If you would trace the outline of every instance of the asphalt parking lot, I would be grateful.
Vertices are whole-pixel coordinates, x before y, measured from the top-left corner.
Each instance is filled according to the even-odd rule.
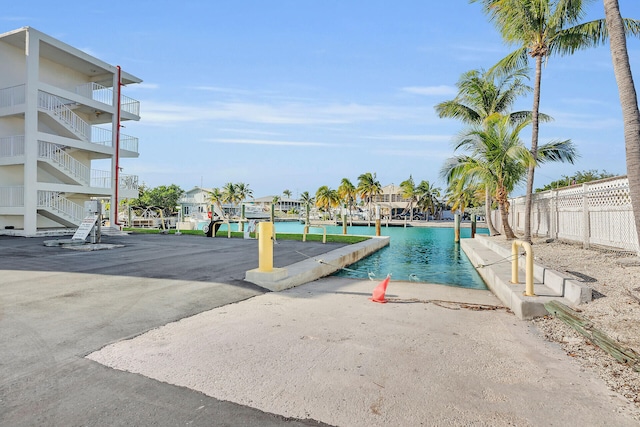
[[[215,399],[195,391],[163,383],[141,376],[107,368],[83,357],[110,343],[141,334],[165,324],[221,306],[263,294],[265,290],[243,280],[245,271],[258,266],[257,241],[182,235],[132,235],[128,236],[103,236],[103,243],[125,246],[108,250],[82,251],[43,246],[43,242],[52,238],[25,238],[0,236],[0,345],[0,424],[4,426],[195,425],[245,425],[249,426],[320,425],[316,422],[284,418],[241,405]],[[334,249],[342,245],[307,242],[279,241],[274,248],[274,267],[282,267]]]

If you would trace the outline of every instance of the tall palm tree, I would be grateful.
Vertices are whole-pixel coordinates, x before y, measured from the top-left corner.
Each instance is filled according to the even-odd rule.
[[[358,179],[357,191],[362,200],[367,203],[368,209],[368,215],[370,221],[372,217],[372,211],[371,207],[373,198],[382,194],[382,187],[379,181],[377,180],[376,173],[367,172],[360,175]]]
[[[532,132],[530,151],[533,158],[537,158],[539,127],[539,111],[542,64],[555,54],[565,55],[572,54],[578,50],[602,44],[608,35],[604,19],[584,23],[580,23],[586,12],[584,8],[591,0],[470,0],[471,4],[479,2],[483,4],[483,10],[495,24],[507,44],[519,45],[517,49],[498,62],[494,67],[503,70],[519,69],[528,63],[529,56],[535,60],[535,72],[531,126]],[[531,217],[535,164],[528,166],[525,208],[525,233],[523,239],[531,243]],[[640,21],[632,20],[624,20],[626,31],[636,35],[640,34]]]
[[[530,92],[532,88],[525,84],[523,80],[527,74],[528,68],[520,68],[501,74],[489,72],[482,70],[472,70],[463,74],[457,83],[458,93],[454,99],[436,105],[435,110],[441,118],[456,118],[469,125],[479,125],[486,122],[489,118],[497,114],[508,114],[512,122],[515,123],[532,117],[532,112],[528,111],[509,112],[518,97]],[[491,236],[500,234],[495,228],[491,219],[491,202],[490,191],[485,191],[485,217]],[[553,120],[548,115],[540,114],[541,120],[548,121]]]
[[[236,185],[233,183],[229,182],[224,184],[221,191],[222,191],[222,201],[226,203],[230,203],[234,206],[236,201],[237,196],[236,191]]]
[[[338,195],[343,203],[347,204],[349,210],[349,214],[351,221],[353,207],[355,203],[357,192],[356,188],[352,182],[347,178],[342,178],[341,183],[337,189]]]
[[[283,196],[288,199],[291,198],[292,194],[291,190],[287,189],[286,188],[283,192]]]
[[[308,191],[304,191],[300,196],[300,201],[301,201],[306,213],[305,218],[306,222],[304,223],[308,226],[310,222],[309,219],[310,208],[315,202],[314,198],[310,195]]]
[[[413,205],[417,200],[417,189],[414,180],[411,174],[408,179],[401,182],[400,184],[401,194],[403,198],[407,200],[407,206],[404,211],[409,211],[410,218],[413,219]]]
[[[210,198],[210,202],[214,204],[218,207],[220,211],[223,215],[223,219],[225,217],[225,213],[222,204],[224,197],[222,193],[218,187],[211,189],[208,193]]]
[[[441,189],[430,184],[429,181],[423,180],[416,187],[417,206],[425,212],[427,213],[427,219],[430,212],[435,217],[438,211],[439,199],[441,196]]]
[[[637,97],[630,66],[623,21],[619,7],[618,0],[604,0],[605,16],[607,28],[610,38],[610,47],[613,65],[618,88],[623,117],[626,152],[626,162],[630,196],[634,213],[637,235],[640,236],[640,111],[638,105]]]
[[[485,126],[476,126],[461,135],[455,148],[465,150],[470,153],[451,158],[444,165],[441,172],[449,183],[458,178],[472,182],[492,182],[495,186],[495,197],[499,207],[505,235],[509,240],[516,237],[508,222],[508,195],[513,189],[524,177],[528,167],[534,167],[547,161],[564,161],[572,163],[577,156],[575,149],[570,140],[555,141],[542,145],[538,151],[538,157],[534,158],[531,153],[524,145],[519,136],[522,129],[530,124],[529,120],[514,124],[508,116],[495,116],[488,120]]]
[[[322,186],[317,190],[315,198],[316,202],[315,203],[317,207],[319,207],[329,214],[329,220],[332,220],[331,208],[339,206],[340,199],[336,190],[330,189],[327,185]]]

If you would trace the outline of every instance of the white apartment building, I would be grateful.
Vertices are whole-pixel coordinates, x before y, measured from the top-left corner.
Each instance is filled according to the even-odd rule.
[[[138,138],[120,133],[122,121],[139,120],[139,102],[121,94],[122,86],[141,82],[142,80],[94,57],[30,27],[25,27],[0,35],[0,234],[31,236],[77,227],[84,217],[84,202],[92,199],[111,200],[109,216],[115,223],[117,200],[138,197],[137,176],[121,174],[119,158],[138,158]],[[105,170],[95,170],[95,163],[102,164]]]

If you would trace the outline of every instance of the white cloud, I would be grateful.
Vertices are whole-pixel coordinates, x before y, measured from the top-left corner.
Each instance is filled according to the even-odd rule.
[[[218,120],[223,120],[267,124],[295,124],[299,125],[320,124],[348,124],[358,122],[385,120],[423,119],[426,113],[415,108],[379,105],[366,105],[353,103],[347,104],[339,104],[319,105],[300,103],[285,103],[277,104],[238,102],[217,103],[199,106],[165,103],[145,102],[143,113],[144,124],[153,124],[164,125],[178,123]]]
[[[229,138],[219,138],[215,139],[206,139],[205,141],[209,142],[227,144],[255,145],[280,146],[316,147],[336,147],[337,145],[333,144],[318,142],[287,141],[279,140],[253,139]]]
[[[133,84],[129,86],[127,86],[127,91],[136,90],[134,89],[153,90],[158,89],[160,86],[158,84],[152,83],[148,83],[142,82],[144,83],[137,84]]]
[[[455,86],[442,85],[437,86],[414,86],[404,87],[401,89],[405,92],[420,95],[432,96],[453,95],[457,94],[457,90]]]
[[[409,135],[398,134],[396,135],[383,135],[367,136],[364,138],[371,139],[393,141],[430,142],[443,143],[447,143],[451,141],[453,135],[431,135],[427,134],[419,135],[421,134]]]

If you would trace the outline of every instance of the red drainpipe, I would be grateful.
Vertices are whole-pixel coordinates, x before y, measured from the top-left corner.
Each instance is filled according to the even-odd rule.
[[[115,144],[116,142],[115,159],[115,225],[121,225],[118,221],[118,204],[119,182],[119,150],[120,132],[121,110],[121,68],[118,64],[117,69],[117,103],[116,120],[117,122]]]

